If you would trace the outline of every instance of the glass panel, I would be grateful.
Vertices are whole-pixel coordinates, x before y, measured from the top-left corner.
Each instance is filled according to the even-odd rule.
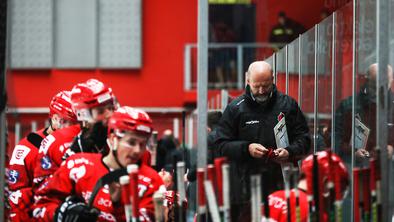
[[[299,50],[299,40],[297,37],[297,39],[292,42],[292,43],[288,45],[288,63],[289,79],[288,83],[289,85],[288,94],[298,102],[299,102]]]
[[[335,82],[334,99],[335,97],[334,106],[335,111],[334,116],[333,137],[334,145],[333,150],[343,159],[350,175],[352,171],[351,166],[352,153],[349,145],[351,133],[352,104],[352,100],[347,98],[352,95],[352,37],[353,37],[352,33],[353,5],[350,3],[345,6],[336,13],[335,28]],[[350,182],[348,189],[348,195],[344,199],[342,204],[343,208],[343,221],[351,221],[351,217],[352,201],[351,202],[352,187]]]
[[[276,53],[276,77],[275,81],[278,91],[283,92],[281,93],[286,94],[286,51],[284,46],[283,48]]]
[[[391,0],[389,4],[390,4],[389,9],[390,13],[389,26],[389,66],[390,64],[389,72],[392,78],[393,74],[392,70],[394,65],[394,7],[394,1]],[[388,133],[388,145],[394,146],[393,142],[394,140],[394,134],[393,130],[394,126],[394,106],[393,108],[394,88],[391,80],[390,82],[390,75],[388,84],[389,88],[389,99],[388,112],[389,116],[388,117],[388,124],[389,128]],[[387,174],[389,175],[388,179],[389,183],[389,189],[388,193],[394,193],[394,157],[392,149],[388,151],[389,161]],[[389,215],[394,218],[394,195],[389,195],[389,203],[388,207],[389,211]]]
[[[327,148],[331,148],[331,137],[330,137],[332,121],[332,90],[331,86],[332,80],[332,70],[331,66],[332,62],[332,27],[333,22],[332,15],[319,24],[318,37],[318,49],[317,53],[318,59],[317,63],[318,73],[318,103],[317,110],[318,114],[317,137],[317,150],[324,150]]]
[[[311,135],[311,138],[313,138],[314,128],[314,99],[315,77],[314,73],[315,61],[315,28],[313,28],[301,36],[301,45],[302,43],[301,50],[301,80],[302,84],[301,89],[301,109],[304,113],[306,117]]]

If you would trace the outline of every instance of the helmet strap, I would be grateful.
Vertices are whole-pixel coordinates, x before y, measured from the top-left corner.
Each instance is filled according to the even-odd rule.
[[[123,166],[120,162],[118,158],[117,152],[118,144],[118,139],[115,135],[113,142],[114,140],[114,143],[112,147],[109,141],[109,138],[107,138],[107,143],[110,148],[115,161],[117,165],[121,168],[126,168],[126,166]]]

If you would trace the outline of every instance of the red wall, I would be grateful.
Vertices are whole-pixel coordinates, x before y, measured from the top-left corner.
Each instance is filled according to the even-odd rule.
[[[45,70],[12,70],[7,77],[7,87],[10,107],[47,107],[51,97],[60,90],[69,89],[76,83],[92,78],[98,78],[112,87],[121,104],[148,107],[183,107],[183,52],[185,43],[196,42],[197,34],[197,0],[157,1],[143,1],[143,68],[139,70]]]

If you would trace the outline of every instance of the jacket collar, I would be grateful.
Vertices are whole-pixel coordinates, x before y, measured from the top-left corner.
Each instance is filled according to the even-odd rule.
[[[264,105],[257,103],[254,97],[253,96],[249,85],[246,85],[244,97],[245,95],[247,102],[253,105],[254,106],[259,106],[263,108],[269,105],[273,102],[275,101],[277,94],[277,88],[275,84],[273,84],[272,95]]]

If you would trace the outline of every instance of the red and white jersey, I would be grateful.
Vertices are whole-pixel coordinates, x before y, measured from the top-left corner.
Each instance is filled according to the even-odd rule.
[[[37,192],[37,198],[33,211],[33,217],[39,221],[52,221],[56,210],[60,206],[67,196],[74,195],[81,197],[88,203],[92,192],[97,181],[104,175],[110,171],[102,160],[103,156],[101,154],[85,153],[78,153],[68,158],[56,172],[53,176],[48,179],[40,188]],[[154,205],[152,197],[155,192],[160,189],[165,190],[163,182],[157,172],[148,166],[142,164],[139,169],[138,182],[140,221],[154,221]],[[112,203],[108,186],[104,186],[99,191],[94,201],[93,206],[100,210],[99,221],[121,221],[125,220],[124,206],[114,206]]]
[[[60,166],[63,161],[63,156],[68,152],[70,152],[70,147],[74,139],[78,134],[81,130],[80,125],[75,125],[60,129],[51,134],[44,138],[42,142],[38,153],[36,166],[34,172],[34,185],[38,186],[48,177],[54,173]]]
[[[8,171],[8,178],[9,200],[10,207],[9,218],[12,221],[24,221],[29,220],[29,214],[30,208],[33,203],[33,177],[34,171],[36,164],[36,160],[38,152],[38,148],[34,145],[30,137],[32,133],[26,137],[21,140],[15,147],[13,151],[12,156],[9,162]],[[34,133],[38,135],[36,139],[43,139],[47,135],[45,129],[42,129]]]
[[[282,222],[287,222],[287,212],[288,214],[287,206],[287,202],[284,189],[273,193],[269,195],[268,199],[269,205],[269,215],[270,221],[275,222],[273,221]],[[307,194],[303,191],[299,189],[299,206],[298,204],[300,215],[300,222],[308,222],[308,208],[309,204],[308,203]],[[290,194],[291,216],[291,221],[296,221],[296,200],[295,191],[296,190],[292,189]]]

